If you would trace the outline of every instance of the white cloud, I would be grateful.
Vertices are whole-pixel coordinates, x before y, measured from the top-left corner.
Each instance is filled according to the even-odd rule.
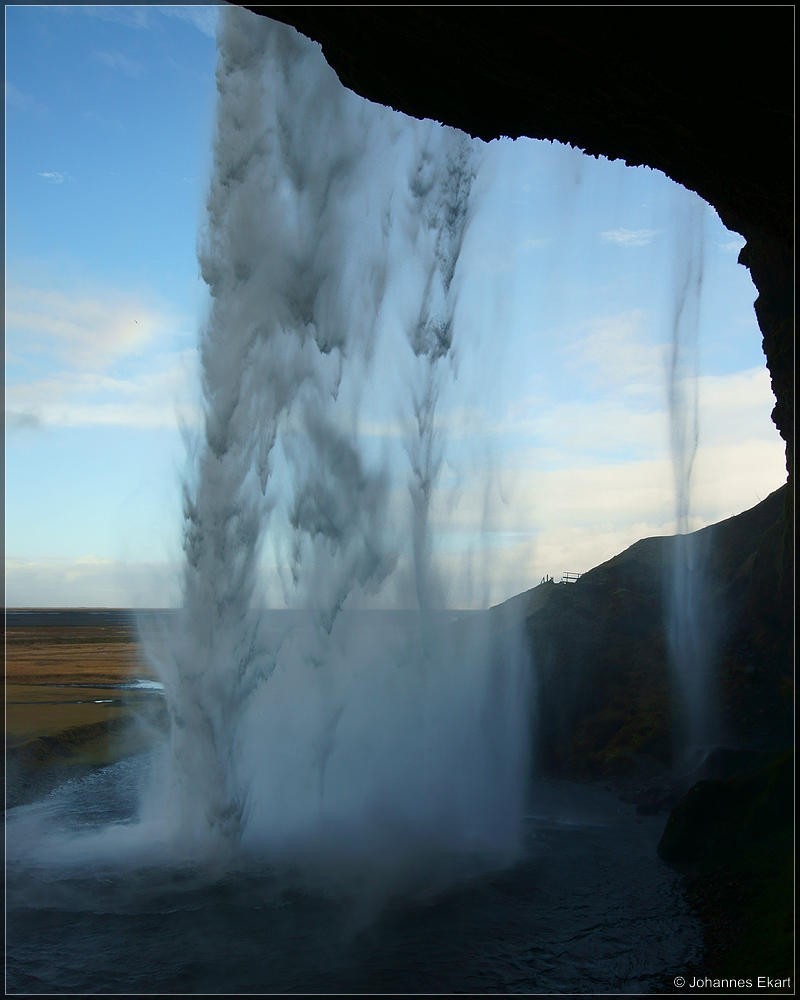
[[[138,79],[145,71],[145,67],[140,63],[118,52],[96,52],[94,55],[95,60],[110,68],[119,70],[132,79]]]
[[[713,523],[754,506],[786,481],[784,444],[775,434],[774,440],[768,442],[754,438],[727,445],[701,446],[698,450],[693,471],[691,508],[705,524]]]
[[[177,18],[191,24],[211,38],[216,38],[217,27],[220,9],[218,5],[173,5],[171,6],[161,6],[156,9],[165,16]]]
[[[666,459],[610,464],[588,463],[567,468],[544,470],[536,469],[535,456],[528,456],[527,467],[515,467],[513,462],[498,470],[496,484],[488,484],[485,476],[471,483],[462,490],[437,490],[433,522],[435,529],[463,532],[466,538],[484,525],[487,531],[534,536],[547,528],[584,526],[596,531],[622,528],[631,523],[644,522],[661,525],[671,517],[671,467]]]
[[[6,296],[6,321],[7,337],[12,347],[17,343],[28,353],[38,341],[38,347],[55,348],[65,360],[81,367],[93,369],[102,368],[115,358],[136,353],[158,336],[167,335],[177,322],[162,309],[140,298],[124,292],[106,291],[96,295],[65,294],[59,291],[9,284]]]
[[[195,351],[187,351],[180,354],[170,354],[161,359],[161,369],[153,370],[156,365],[152,361],[147,372],[123,379],[97,373],[63,373],[47,378],[5,387],[9,428],[116,426],[144,429],[159,428],[175,428],[181,425],[197,426],[200,421],[200,410],[193,400]]]
[[[60,6],[52,5],[42,8],[57,11],[63,14],[81,13],[94,18],[108,22],[117,23],[140,30],[152,27],[154,14],[180,19],[191,24],[209,37],[215,38],[219,9],[218,5],[174,5],[158,6],[136,5],[95,5]]]
[[[549,465],[564,464],[567,455],[592,455],[601,460],[624,452],[632,459],[646,457],[661,450],[667,432],[666,413],[658,406],[638,408],[619,394],[597,398],[572,399],[505,421],[501,426],[506,433],[524,434],[533,441],[541,456]]]
[[[623,228],[600,233],[601,238],[604,242],[613,243],[623,246],[632,246],[636,247],[648,245],[660,232],[660,230],[651,230],[647,229],[631,230]]]
[[[196,349],[186,347],[186,321],[172,314],[169,308],[153,298],[105,288],[92,294],[68,293],[10,283],[7,290],[6,318],[7,340],[7,423],[10,431],[51,427],[123,426],[145,428],[195,425],[199,418],[196,402]]]
[[[112,23],[120,23],[133,28],[142,29],[148,27],[150,8],[146,6],[126,5],[51,5],[41,7],[46,10],[55,11],[65,15],[80,13],[101,20]]]
[[[646,340],[646,316],[641,309],[626,311],[613,317],[600,317],[589,322],[587,335],[564,347],[569,366],[574,370],[579,367],[601,382],[612,383],[616,390],[628,393],[647,391],[663,386],[664,372],[664,347]]]
[[[175,607],[180,603],[179,568],[167,562],[126,562],[87,555],[78,559],[30,559],[5,557],[6,603],[7,607]]]
[[[755,368],[722,376],[701,376],[698,381],[700,435],[702,443],[715,446],[734,446],[748,440],[779,442],[778,433],[770,417],[775,401],[770,382],[769,372],[764,368]]]
[[[37,175],[50,183],[61,184],[66,180],[71,179],[67,173],[58,171],[37,172]]]
[[[728,253],[736,253],[738,254],[745,245],[745,242],[744,238],[738,238],[727,242],[717,244],[719,248]]]
[[[646,342],[642,314],[633,312],[591,323],[589,333],[562,349],[573,376],[570,384],[562,389],[562,399],[514,400],[497,432],[528,435],[540,449],[553,455],[552,464],[571,464],[566,454],[614,458],[623,454],[631,460],[663,454],[668,445],[669,419],[663,345]],[[768,372],[762,367],[721,376],[702,376],[697,380],[701,443],[708,445],[729,444],[751,439],[778,441],[770,416],[774,403]]]

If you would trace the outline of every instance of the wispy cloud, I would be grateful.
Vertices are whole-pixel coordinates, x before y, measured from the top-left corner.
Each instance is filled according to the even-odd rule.
[[[46,182],[56,184],[61,184],[71,179],[69,175],[65,172],[57,171],[46,171],[44,172],[38,172],[37,176],[43,178]]]
[[[95,369],[103,367],[116,357],[136,353],[159,334],[166,333],[175,323],[174,318],[150,303],[132,295],[113,291],[98,295],[70,295],[57,291],[9,284],[6,295],[6,327],[9,340],[13,346],[17,340],[24,349],[30,349],[32,340],[54,347],[67,363]]]
[[[6,601],[9,607],[49,606],[54,607],[166,607],[180,606],[180,585],[179,566],[166,562],[133,562],[99,558],[91,554],[74,559],[29,559],[7,556],[5,561]]]
[[[651,230],[647,229],[631,230],[623,228],[607,231],[600,233],[601,238],[604,242],[616,244],[622,246],[635,247],[639,247],[647,245],[660,233],[660,230]]]
[[[613,455],[625,454],[630,462],[668,454],[668,419],[664,382],[647,398],[616,392],[573,399],[558,403],[520,400],[510,410],[498,430],[506,434],[527,437],[536,450],[517,452],[509,459],[518,469],[531,466],[567,467],[583,460],[583,456],[594,455],[596,460],[614,462]],[[701,376],[698,381],[699,416],[701,445],[731,447],[738,441],[754,440],[781,443],[770,417],[775,402],[766,369],[754,369],[722,376]]]
[[[147,371],[124,378],[94,373],[59,373],[46,378],[6,386],[7,418],[9,429],[28,430],[50,427],[75,427],[110,426],[146,429],[200,425],[200,411],[192,400],[195,357],[194,350],[166,355],[150,362]]]
[[[720,376],[701,376],[698,380],[698,393],[700,409],[700,425],[701,441],[709,445],[729,447],[750,440],[758,440],[775,443],[779,448],[783,447],[770,415],[775,403],[769,373],[765,368],[760,367]]]
[[[119,52],[103,52],[94,52],[94,59],[107,67],[120,71],[130,78],[137,79],[146,71],[144,65]]]
[[[739,253],[745,245],[745,241],[744,238],[737,238],[724,243],[719,243],[717,244],[719,248],[728,253]]]
[[[29,114],[40,116],[47,112],[47,108],[31,95],[21,91],[12,83],[7,81],[5,85],[6,107],[10,110],[22,114]]]
[[[14,431],[31,431],[53,427],[119,426],[145,428],[195,425],[200,418],[196,400],[196,349],[187,345],[190,325],[157,297],[101,287],[89,294],[26,286],[9,281],[6,298],[7,361],[6,384],[7,428]]]
[[[140,30],[151,28],[158,15],[179,19],[191,24],[203,33],[212,38],[216,35],[219,7],[215,5],[166,5],[158,6],[136,5],[122,5],[118,6],[102,5],[93,6],[83,5],[56,6],[52,5],[43,9],[54,10],[66,15],[79,13],[108,22],[121,24]]]
[[[627,394],[660,390],[664,379],[664,364],[663,346],[653,343],[648,334],[648,317],[642,309],[633,309],[613,316],[596,318],[587,323],[588,333],[565,347],[568,367],[574,371],[578,368],[595,383],[600,383]]]
[[[199,30],[210,37],[215,39],[219,15],[219,5],[173,5],[171,6],[160,6],[156,9],[163,15],[176,18],[191,24]]]
[[[133,28],[142,29],[147,28],[151,17],[150,13],[152,9],[147,6],[125,5],[114,6],[110,5],[51,5],[41,8],[67,15],[82,14],[111,23],[120,23]]]

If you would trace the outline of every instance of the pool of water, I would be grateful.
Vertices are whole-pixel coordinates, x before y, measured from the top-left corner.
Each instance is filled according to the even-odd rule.
[[[289,869],[238,856],[210,862],[113,865],[108,856],[67,862],[32,847],[41,831],[68,838],[112,824],[133,822],[145,758],[124,761],[60,788],[40,802],[8,811],[7,990],[11,993],[238,993],[293,992],[374,993],[476,992],[567,993],[656,992],[699,957],[702,930],[684,902],[677,877],[655,854],[665,817],[639,817],[610,793],[564,782],[540,781],[532,788],[521,857],[508,868],[463,876],[429,891],[369,898],[348,888],[316,885]]]

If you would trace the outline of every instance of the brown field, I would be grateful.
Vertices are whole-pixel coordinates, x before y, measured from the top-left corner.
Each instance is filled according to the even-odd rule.
[[[49,626],[9,628],[6,635],[6,683],[34,685],[43,684],[118,684],[134,678],[145,678],[154,676],[133,630],[126,627],[66,627]]]
[[[118,685],[137,679],[155,679],[133,628],[125,626],[45,626],[9,627],[6,633],[6,741],[9,775],[18,787],[9,788],[9,804],[26,799],[29,789],[40,789],[76,769],[105,764],[145,748],[144,730],[134,722],[137,718],[162,729],[164,721],[163,698],[155,691],[121,689]]]
[[[147,713],[154,701],[161,702],[159,696],[147,691],[123,691],[111,688],[70,687],[47,685],[27,685],[7,684],[6,689],[6,746],[11,747],[42,736],[56,736],[63,731],[129,717],[135,713]]]

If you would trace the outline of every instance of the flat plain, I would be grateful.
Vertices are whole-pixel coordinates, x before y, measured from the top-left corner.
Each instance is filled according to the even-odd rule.
[[[139,621],[130,611],[22,610],[6,612],[5,726],[8,779],[7,806],[25,801],[69,777],[143,749],[147,736],[146,729],[163,719],[163,697],[155,682],[155,674],[145,655]]]

